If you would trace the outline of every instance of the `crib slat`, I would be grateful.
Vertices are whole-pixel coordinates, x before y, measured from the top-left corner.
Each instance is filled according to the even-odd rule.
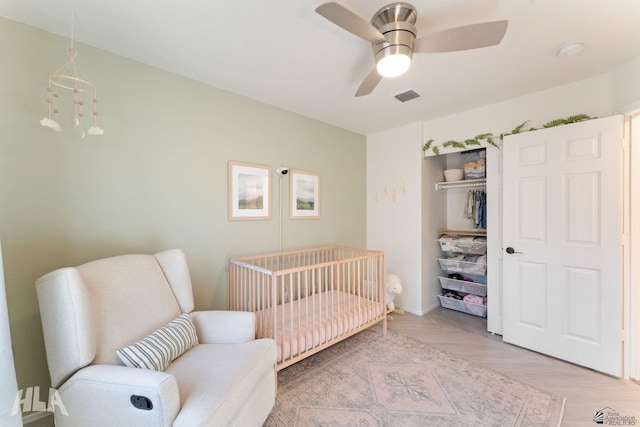
[[[229,272],[229,309],[256,312],[256,332],[258,337],[270,337],[278,340],[279,352],[278,370],[286,367],[339,341],[379,322],[383,322],[383,330],[386,334],[386,318],[384,306],[384,279],[386,275],[386,256],[384,252],[334,246],[230,259]]]

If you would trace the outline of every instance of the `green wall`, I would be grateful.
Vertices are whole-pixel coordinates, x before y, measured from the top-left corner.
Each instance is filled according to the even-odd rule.
[[[98,88],[100,124],[105,135],[77,138],[69,115],[59,119],[63,129],[59,134],[40,126],[38,121],[47,114],[47,76],[64,63],[69,40],[0,17],[0,225],[12,337],[19,387],[50,386],[34,285],[35,279],[54,269],[122,253],[147,253],[177,247],[185,250],[191,270],[197,309],[225,308],[227,291],[227,261],[229,257],[276,251],[279,247],[279,178],[274,174],[272,184],[274,199],[271,221],[228,221],[227,162],[232,160],[313,171],[321,174],[321,218],[317,220],[288,220],[289,177],[282,179],[284,250],[329,244],[366,246],[366,150],[365,137],[77,43],[77,63]],[[71,97],[61,100],[61,107],[71,110]]]

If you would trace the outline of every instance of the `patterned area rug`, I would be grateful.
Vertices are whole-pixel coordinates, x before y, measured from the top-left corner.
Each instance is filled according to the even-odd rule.
[[[279,372],[276,404],[264,426],[344,426],[357,427],[380,426],[436,426],[440,427],[487,426],[560,426],[565,398],[550,395],[524,383],[514,380],[443,351],[433,348],[414,339],[391,333],[383,336],[380,327],[364,331]]]

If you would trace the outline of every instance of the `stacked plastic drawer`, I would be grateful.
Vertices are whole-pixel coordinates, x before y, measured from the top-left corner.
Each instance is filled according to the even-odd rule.
[[[443,258],[438,258],[442,274],[438,276],[442,289],[442,295],[439,295],[440,302],[443,307],[486,318],[487,310],[487,288],[486,274],[487,270],[486,255],[486,236],[475,236],[444,234],[438,240],[445,255]]]

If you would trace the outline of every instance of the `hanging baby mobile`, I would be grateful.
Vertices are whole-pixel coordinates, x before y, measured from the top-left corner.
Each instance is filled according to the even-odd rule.
[[[102,135],[104,131],[97,124],[97,118],[98,114],[97,107],[98,102],[96,94],[96,87],[83,73],[76,62],[77,51],[74,46],[73,21],[72,17],[70,48],[65,52],[69,60],[61,67],[53,73],[49,75],[47,92],[48,116],[41,119],[40,124],[57,132],[62,130],[57,118],[60,111],[60,97],[66,93],[73,93],[73,105],[75,115],[73,121],[75,127],[79,129],[79,137],[84,138],[86,134],[93,135]],[[85,131],[83,127],[86,103],[90,104],[90,113],[93,117],[92,125]]]

